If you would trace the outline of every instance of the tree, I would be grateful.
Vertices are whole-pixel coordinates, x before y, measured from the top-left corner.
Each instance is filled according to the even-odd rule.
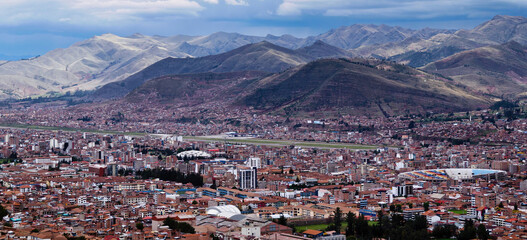
[[[136,224],[136,228],[142,232],[144,228],[144,224],[141,222],[137,222]]]
[[[429,202],[425,202],[423,205],[424,209],[424,211],[428,211],[429,209]]]
[[[500,202],[498,206],[499,208],[503,209],[504,207],[504,206],[503,202]]]
[[[195,229],[188,223],[184,222],[179,222],[178,225],[178,229],[180,232],[193,234],[195,233]]]
[[[176,221],[173,219],[169,217],[167,218],[163,221],[163,225],[165,225],[169,227],[169,229],[174,230],[176,230],[177,226],[177,221]]]
[[[360,237],[364,237],[368,235],[370,227],[369,226],[367,220],[366,221],[363,215],[361,215],[357,218],[356,222],[356,226],[355,231],[356,229],[356,235]]]
[[[432,232],[432,236],[433,236],[437,239],[446,239],[451,238],[451,237],[456,235],[457,229],[457,228],[455,225],[451,224],[447,224],[445,225],[439,225],[435,226]]]
[[[390,210],[390,212],[395,212],[396,210],[396,206],[393,204],[391,204],[389,208]]]
[[[348,225],[347,224],[346,232],[346,236],[351,236],[355,235],[355,227],[356,217],[354,213],[350,212],[349,211],[346,217],[346,221]]]
[[[415,122],[414,121],[410,121],[408,126],[408,130],[409,129],[415,128]]]
[[[1,204],[0,206],[0,222],[5,216],[9,215],[9,213]]]
[[[195,233],[195,229],[189,224],[185,222],[178,222],[173,219],[169,217],[168,218],[164,220],[163,225],[170,227],[168,228],[174,231],[177,231],[185,233],[191,233],[191,234]]]
[[[334,213],[334,219],[335,229],[338,234],[342,233],[341,232],[342,220],[342,213],[339,207],[337,207]]]
[[[294,171],[291,167],[289,170],[289,174],[294,174]]]
[[[287,226],[287,220],[284,215],[280,215],[280,218],[278,220],[278,224],[282,225]]]
[[[478,239],[483,240],[488,240],[490,236],[484,224],[479,224],[477,229],[477,233]]]
[[[414,225],[414,229],[417,230],[426,230],[428,226],[428,222],[425,216],[423,215],[416,215],[415,218]]]
[[[402,206],[399,204],[397,204],[396,207],[396,212],[402,212]]]
[[[458,240],[468,240],[476,238],[477,235],[476,230],[476,229],[472,220],[469,220],[465,221],[463,230],[459,232],[458,236]]]

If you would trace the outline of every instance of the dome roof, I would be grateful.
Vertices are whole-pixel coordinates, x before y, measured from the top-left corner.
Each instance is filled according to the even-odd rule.
[[[232,205],[226,205],[224,206],[219,206],[211,207],[207,208],[206,213],[210,215],[222,217],[229,218],[235,215],[241,214],[241,212],[236,206]]]

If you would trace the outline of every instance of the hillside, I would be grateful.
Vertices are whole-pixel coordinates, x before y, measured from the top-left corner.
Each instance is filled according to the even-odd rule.
[[[369,46],[399,42],[411,37],[422,39],[426,39],[440,33],[448,33],[452,31],[448,30],[431,29],[427,28],[419,30],[415,30],[394,26],[366,24],[353,24],[355,25],[345,26],[335,29],[329,31],[320,35],[306,38],[306,43],[312,43],[319,40],[336,47],[349,50],[350,49],[355,49],[360,47]]]
[[[527,92],[527,48],[516,42],[510,42],[508,43],[478,48],[458,53],[454,55],[433,63],[427,65],[423,69],[427,71],[437,73],[452,78],[458,83],[481,92],[498,96],[503,95],[510,98],[516,98]]]
[[[85,40],[63,49],[56,49],[40,56],[17,61],[0,61],[0,99],[14,98],[97,89],[109,83],[121,81],[165,58],[196,58],[222,54],[240,47],[264,41],[295,51],[295,55],[309,55],[309,60],[332,57],[371,57],[390,60],[415,67],[420,67],[462,51],[514,41],[524,45],[527,44],[527,19],[523,17],[505,16],[497,16],[470,30],[446,30],[425,28],[418,30],[407,29],[395,26],[364,24],[357,24],[340,27],[318,35],[300,38],[289,35],[275,36],[252,36],[235,33],[219,32],[204,36],[177,35],[173,36],[149,36],[138,34],[126,37],[106,34]],[[221,66],[214,72],[227,71],[232,68],[237,71],[252,70],[241,66],[232,67],[237,64],[232,61]],[[294,58],[285,60],[287,66],[292,66],[298,63],[305,63],[303,59]],[[247,59],[240,58],[236,59],[249,65],[255,56],[247,56]],[[177,72],[167,72],[167,74],[178,74],[198,71],[182,70]],[[266,56],[259,59],[259,63],[273,65],[275,61],[270,62],[262,61]],[[178,60],[185,65],[187,60]],[[270,66],[276,70],[281,67]],[[284,63],[282,58],[278,63]],[[194,70],[198,67],[189,67]]]
[[[430,63],[452,55],[456,53],[490,45],[502,44],[511,41],[515,41],[521,44],[527,44],[527,18],[512,16],[495,16],[494,18],[481,24],[470,30],[460,30],[453,32],[442,32],[426,38],[409,37],[400,41],[371,46],[362,46],[353,50],[354,55],[367,56],[374,56],[384,58],[411,66],[416,67],[420,67]]]
[[[351,59],[325,59],[312,62],[297,68],[291,69],[283,73],[273,75],[251,84],[249,92],[236,103],[240,105],[249,106],[261,111],[291,114],[329,114],[346,113],[389,116],[408,113],[422,113],[426,111],[461,111],[489,105],[489,101],[441,80],[437,80],[432,76],[411,68],[382,61]]]
[[[129,102],[136,102],[146,100],[170,103],[180,107],[193,106],[209,102],[219,102],[225,105],[229,104],[244,91],[247,86],[258,79],[269,74],[261,72],[246,71],[244,72],[218,73],[202,73],[178,75],[169,75],[149,80],[128,94],[124,99]]]
[[[339,57],[344,57],[346,56],[351,57],[352,55],[350,52],[334,46],[328,44],[320,40],[316,41],[316,42],[309,46],[301,48],[296,50],[296,52],[302,54],[307,55],[314,59],[322,58]]]
[[[197,58],[168,58],[160,61],[129,77],[123,81],[108,84],[97,90],[93,96],[97,99],[117,98],[125,95],[145,82],[150,79],[168,75],[195,73],[214,72],[220,73],[224,72],[255,71],[269,72],[270,73],[283,71],[291,67],[306,63],[318,58],[322,55],[317,48],[322,47],[326,50],[330,47],[324,44],[319,44],[315,45],[309,49],[293,50],[281,47],[264,41],[259,43],[247,45],[225,53]],[[333,46],[332,51],[326,52],[332,54],[340,53]],[[317,53],[316,56],[310,56],[309,53]],[[343,51],[341,52],[347,54],[347,52]]]

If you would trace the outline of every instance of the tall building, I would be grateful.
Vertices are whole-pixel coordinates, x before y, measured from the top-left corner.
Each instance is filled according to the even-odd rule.
[[[250,157],[247,161],[247,166],[251,168],[256,167],[256,168],[260,168],[261,166],[261,159],[257,157]]]
[[[250,167],[252,168],[247,168],[239,169],[239,173],[238,173],[240,189],[256,189],[257,187],[257,168],[255,167]]]

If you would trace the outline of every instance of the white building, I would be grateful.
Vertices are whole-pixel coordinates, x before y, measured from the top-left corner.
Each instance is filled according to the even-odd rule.
[[[260,168],[261,166],[261,159],[257,157],[250,157],[247,161],[246,163],[248,167],[253,168],[253,167]]]
[[[256,166],[251,168],[245,169],[239,169],[238,174],[240,189],[256,189],[257,187],[257,170]]]

